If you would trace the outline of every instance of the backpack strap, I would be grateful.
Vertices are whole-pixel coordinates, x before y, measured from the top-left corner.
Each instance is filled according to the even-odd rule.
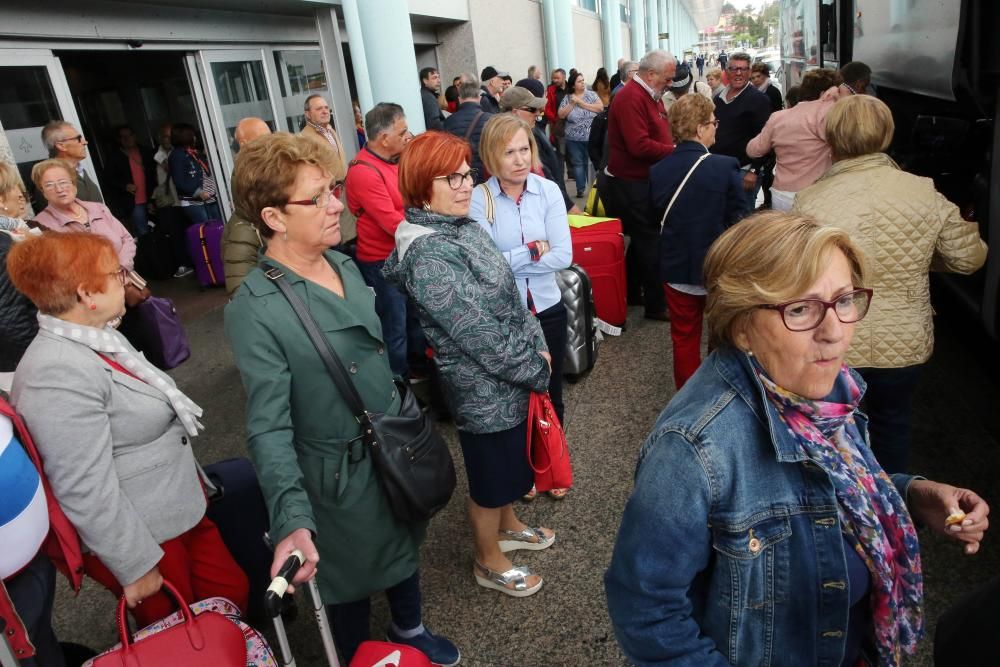
[[[464,140],[469,143],[471,136],[475,129],[479,120],[486,113],[480,109],[473,118],[469,126],[464,135]]]
[[[490,225],[494,224],[496,219],[495,204],[493,196],[486,182],[476,186],[484,193],[485,209],[485,213],[487,221]]]
[[[383,174],[375,165],[368,161],[357,158],[353,158],[348,165],[348,169],[357,165],[362,165],[367,167],[377,173],[383,184],[388,188]],[[350,211],[356,217],[361,217],[364,212],[364,208],[360,208],[356,211]]]

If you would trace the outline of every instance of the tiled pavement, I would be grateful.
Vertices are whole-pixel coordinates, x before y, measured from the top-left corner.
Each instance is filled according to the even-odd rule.
[[[518,552],[517,562],[527,564],[545,577],[547,586],[532,598],[514,599],[477,587],[471,575],[472,557],[464,504],[465,475],[459,470],[459,487],[450,505],[432,522],[424,548],[422,572],[427,626],[452,638],[463,651],[463,664],[478,667],[516,667],[625,664],[615,642],[606,613],[601,577],[609,558],[621,511],[629,492],[637,450],[658,413],[673,394],[668,324],[641,319],[641,309],[631,309],[628,331],[621,337],[604,341],[596,369],[580,383],[566,387],[567,423],[577,486],[563,503],[544,498],[518,508],[522,518],[533,525],[543,524],[557,530],[557,544],[543,552]],[[918,398],[914,468],[931,477],[973,487],[1000,505],[1000,463],[997,456],[1000,427],[997,423],[998,387],[995,364],[983,363],[983,354],[993,354],[989,343],[967,344],[966,337],[973,324],[939,322],[937,350],[926,371]],[[172,294],[182,307],[193,349],[193,358],[172,373],[183,389],[205,409],[206,435],[196,441],[199,457],[205,462],[244,454],[244,397],[222,330],[222,290],[195,293],[185,278],[157,290]],[[923,532],[928,619],[934,619],[956,597],[1000,572],[1000,552],[989,538],[980,556],[966,559],[955,546]],[[60,578],[55,625],[60,638],[102,648],[115,642],[113,599],[91,581],[76,599]],[[323,665],[322,652],[313,622],[302,613],[289,629],[301,665]],[[384,601],[376,599],[372,625],[378,633],[389,617]],[[928,639],[908,665],[931,665]],[[446,424],[443,428],[461,466],[454,429]]]

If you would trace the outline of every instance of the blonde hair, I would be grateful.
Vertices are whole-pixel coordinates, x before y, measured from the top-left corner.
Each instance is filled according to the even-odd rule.
[[[722,81],[722,69],[718,67],[714,67],[707,70],[705,74],[706,79],[713,77],[717,79],[721,85]]]
[[[677,141],[697,141],[697,130],[700,125],[711,122],[715,107],[714,103],[705,96],[698,94],[686,94],[672,104],[668,112],[671,131]]]
[[[485,125],[482,131],[479,144],[480,157],[487,170],[492,174],[498,174],[500,168],[502,155],[510,141],[516,136],[517,132],[523,130],[527,137],[530,146],[532,168],[539,167],[538,149],[530,126],[523,120],[510,113],[504,113],[493,116]]]
[[[864,256],[845,230],[835,227],[822,225],[810,216],[772,211],[766,211],[748,217],[734,225],[721,235],[710,248],[704,263],[704,279],[707,292],[705,314],[711,344],[718,347],[735,345],[736,333],[746,327],[757,305],[778,303],[797,298],[817,281],[830,264],[832,251],[839,250],[844,254],[851,268],[853,286],[866,287],[866,273]]]
[[[6,162],[0,162],[0,196],[4,196],[16,189],[23,192],[23,187],[19,173],[15,166]]]
[[[264,221],[261,215],[263,209],[269,207],[283,208],[288,202],[301,166],[308,165],[315,166],[332,179],[338,168],[333,152],[308,138],[283,132],[259,137],[244,145],[236,156],[232,180],[234,204],[240,215],[256,226],[263,238],[270,238],[275,232]]]
[[[884,151],[890,145],[894,132],[894,123],[891,112],[887,105],[877,98],[867,95],[853,95],[841,99],[831,108],[826,117],[826,138],[834,157],[838,159],[851,158]]]
[[[39,192],[43,192],[42,182],[42,178],[45,172],[52,168],[58,168],[65,169],[75,188],[78,184],[78,177],[75,167],[68,161],[61,158],[50,158],[36,163],[32,168],[31,175],[31,179]]]

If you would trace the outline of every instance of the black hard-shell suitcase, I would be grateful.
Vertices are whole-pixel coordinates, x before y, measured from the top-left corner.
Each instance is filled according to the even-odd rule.
[[[595,365],[598,353],[598,323],[595,311],[591,281],[585,270],[576,263],[556,273],[556,280],[561,292],[562,300],[567,312],[567,342],[564,369],[564,376],[572,382],[576,382]]]
[[[269,517],[256,474],[251,462],[245,458],[232,458],[203,467],[210,481],[220,490],[210,497],[207,515],[217,526],[228,550],[249,579],[249,608],[243,611],[249,619],[267,619],[263,606],[264,595],[270,578],[272,552],[264,537],[269,529]]]

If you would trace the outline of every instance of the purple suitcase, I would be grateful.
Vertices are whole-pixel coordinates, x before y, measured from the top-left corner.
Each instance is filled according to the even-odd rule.
[[[141,339],[136,347],[141,350],[149,361],[162,370],[170,370],[190,357],[190,347],[185,331],[172,301],[165,298],[151,296],[135,308],[137,319],[138,337]]]
[[[197,278],[202,287],[225,285],[225,272],[222,254],[222,240],[224,224],[221,220],[209,220],[204,223],[192,225],[186,231],[187,250],[192,261]]]

